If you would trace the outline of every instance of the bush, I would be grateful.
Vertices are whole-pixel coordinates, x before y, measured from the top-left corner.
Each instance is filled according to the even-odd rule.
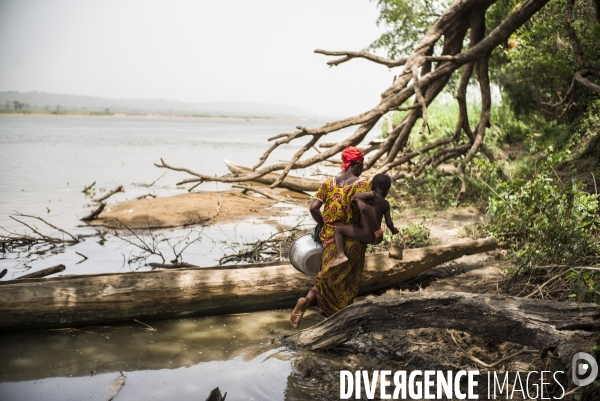
[[[497,238],[514,241],[514,254],[519,268],[529,268],[533,266],[560,265],[567,265],[571,266],[597,264],[600,251],[600,213],[598,196],[584,191],[583,186],[574,179],[566,183],[561,182],[549,161],[550,157],[546,157],[538,166],[530,180],[519,178],[499,183],[494,191],[494,196],[489,198],[487,211],[491,219],[490,228]]]
[[[412,222],[400,230],[400,237],[403,242],[406,249],[411,248],[418,248],[435,245],[439,244],[439,240],[430,238],[430,231],[429,227],[432,221],[427,219],[427,215],[423,215],[422,222]]]

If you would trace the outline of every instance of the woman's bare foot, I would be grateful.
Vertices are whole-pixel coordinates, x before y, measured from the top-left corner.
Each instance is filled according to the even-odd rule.
[[[330,267],[334,267],[338,265],[342,264],[348,261],[348,259],[345,254],[338,254],[337,258],[334,260],[330,266]]]
[[[307,307],[307,302],[306,298],[302,297],[297,301],[297,303],[291,315],[291,319],[292,326],[294,329],[298,328],[298,327],[302,320],[303,315]]]

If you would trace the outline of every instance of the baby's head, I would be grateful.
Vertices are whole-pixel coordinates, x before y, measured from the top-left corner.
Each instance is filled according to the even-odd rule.
[[[391,179],[388,175],[384,174],[377,174],[371,179],[371,184],[372,190],[377,192],[385,198],[387,195],[391,186]]]

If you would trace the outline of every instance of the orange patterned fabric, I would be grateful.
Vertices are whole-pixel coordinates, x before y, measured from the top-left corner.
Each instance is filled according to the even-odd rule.
[[[317,276],[316,283],[312,290],[316,293],[317,302],[327,317],[351,304],[357,294],[364,266],[367,244],[349,238],[345,238],[344,248],[348,261],[340,265],[330,268],[330,264],[335,260],[337,253],[334,235],[336,225],[358,225],[360,216],[357,207],[349,202],[353,194],[361,192],[366,192],[371,190],[369,182],[360,179],[353,184],[345,185],[337,185],[334,177],[324,182],[316,193],[314,197],[320,200],[324,203],[322,211],[324,221],[324,225],[320,233],[320,238],[323,242],[324,252],[320,271]]]

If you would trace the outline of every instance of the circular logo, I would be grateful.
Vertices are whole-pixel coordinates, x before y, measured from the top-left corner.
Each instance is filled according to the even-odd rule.
[[[574,384],[578,386],[585,386],[592,383],[598,375],[598,365],[595,359],[589,354],[583,352],[579,352],[574,355],[572,359],[572,375]]]

